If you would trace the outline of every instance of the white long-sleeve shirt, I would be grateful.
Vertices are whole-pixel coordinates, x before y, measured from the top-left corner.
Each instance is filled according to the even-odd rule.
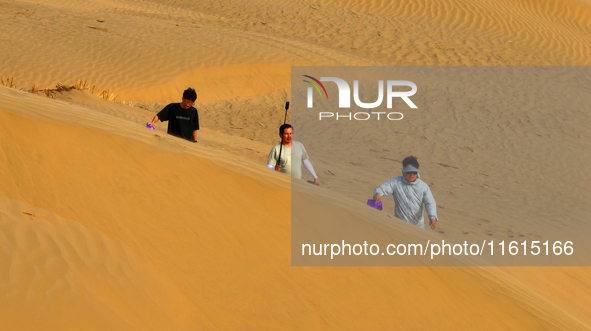
[[[436,210],[436,203],[428,185],[418,178],[413,182],[406,181],[403,176],[393,178],[382,185],[375,189],[374,193],[384,197],[392,194],[395,202],[395,216],[407,222],[424,229],[423,205],[424,203],[429,219],[433,219],[438,220]]]
[[[284,145],[276,144],[271,150],[268,157],[267,165],[275,166],[279,157],[279,153],[281,148],[281,172],[288,174],[297,179],[301,179],[302,173],[301,168],[302,162],[313,178],[317,178],[317,176],[312,165],[309,161],[307,151],[301,143],[297,141],[292,141],[292,146],[289,147]]]

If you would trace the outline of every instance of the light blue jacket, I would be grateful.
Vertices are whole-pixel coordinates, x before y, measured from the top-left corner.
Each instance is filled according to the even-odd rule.
[[[419,178],[413,182],[409,182],[405,180],[403,176],[393,178],[381,185],[373,192],[383,197],[392,194],[395,202],[395,216],[407,222],[424,229],[424,222],[422,205],[425,204],[425,208],[430,219],[438,220],[436,210],[436,203],[428,185]]]

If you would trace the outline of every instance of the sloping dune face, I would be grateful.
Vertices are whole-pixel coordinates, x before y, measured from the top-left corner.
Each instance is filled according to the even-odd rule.
[[[390,328],[394,325],[404,328],[470,328],[477,323],[484,329],[586,329],[585,325],[551,302],[552,293],[545,297],[496,269],[462,268],[319,268],[290,266],[290,183],[280,174],[257,171],[254,164],[219,161],[221,156],[205,151],[207,158],[200,156],[200,150],[187,143],[166,137],[139,134],[133,139],[106,132],[112,130],[111,115],[101,114],[86,118],[72,116],[78,111],[61,102],[3,88],[0,92],[0,130],[3,143],[0,155],[0,173],[4,179],[0,194],[0,313],[4,324],[11,329],[137,329],[302,329]],[[309,214],[343,214],[346,222],[374,222],[371,216],[360,216],[336,205],[323,203],[321,199],[307,211],[307,221],[313,221]],[[397,224],[391,231],[422,239],[424,232],[403,224]],[[44,106],[49,109],[63,109],[60,122],[48,117],[39,109]],[[302,188],[304,194],[325,195]],[[52,139],[39,139],[38,132]],[[119,126],[128,127],[123,118]]]
[[[266,171],[261,145],[276,143],[278,126],[283,120],[282,103],[289,99],[291,65],[590,65],[591,42],[591,2],[581,0],[455,1],[317,0],[275,1],[107,0],[0,0],[0,78],[12,77],[17,88],[50,87],[59,81],[70,84],[79,79],[118,95],[118,101],[132,101],[151,111],[100,100],[91,95],[61,94],[58,101],[0,86],[0,330],[142,330],[381,329],[590,330],[591,322],[591,274],[588,268],[476,268],[292,267],[290,259],[291,182],[282,175]],[[198,145],[165,136],[162,123],[155,132],[140,127],[164,103],[180,101],[180,92],[188,86],[196,87],[203,128]],[[343,222],[389,222],[388,217],[352,212],[358,203],[331,189],[301,186],[297,192],[311,201],[310,209],[293,216],[311,224],[323,215],[343,215]],[[396,222],[387,235],[423,238],[426,233]],[[356,169],[342,165],[341,171],[352,179]],[[469,221],[461,213],[445,222]],[[322,170],[321,155],[313,155],[313,162]],[[343,203],[324,203],[326,196]],[[449,158],[463,158],[452,150]],[[455,200],[450,194],[440,200]]]

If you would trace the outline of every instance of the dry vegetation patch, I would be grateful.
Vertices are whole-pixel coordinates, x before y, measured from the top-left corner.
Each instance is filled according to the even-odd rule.
[[[71,85],[66,85],[59,82],[52,88],[40,88],[34,84],[30,89],[20,88],[21,90],[37,94],[42,94],[51,98],[56,98],[60,92],[75,90],[84,91],[109,101],[116,101],[118,96],[109,90],[99,90],[99,92],[95,94],[97,90],[96,86],[89,84],[87,80],[77,79],[75,84]],[[1,77],[0,81],[2,85],[11,88],[17,88],[15,83],[13,77]]]

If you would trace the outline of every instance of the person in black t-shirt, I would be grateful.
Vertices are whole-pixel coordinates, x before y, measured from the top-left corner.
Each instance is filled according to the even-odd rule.
[[[199,123],[198,112],[196,108],[192,107],[197,97],[195,90],[189,87],[188,89],[184,91],[181,103],[173,103],[169,104],[156,115],[148,125],[152,126],[159,120],[163,122],[169,121],[167,133],[196,143],[197,141],[197,132],[199,129]]]

